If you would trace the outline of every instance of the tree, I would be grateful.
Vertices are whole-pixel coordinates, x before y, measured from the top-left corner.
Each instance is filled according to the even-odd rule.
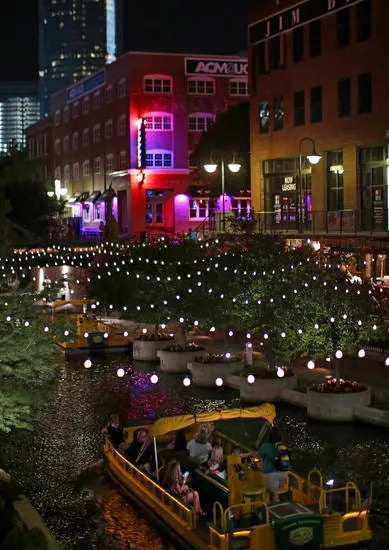
[[[208,131],[202,133],[200,141],[196,146],[191,156],[191,165],[198,167],[193,175],[194,179],[202,178],[205,176],[203,166],[211,161],[219,162],[222,157],[226,163],[232,162],[234,158],[238,162],[242,165],[241,169],[238,173],[233,174],[226,170],[226,178],[228,178],[226,188],[226,192],[237,192],[244,189],[250,189],[250,160],[249,156],[250,142],[249,103],[240,103],[219,114],[215,122]],[[209,182],[216,187],[218,180],[217,175],[207,176]]]

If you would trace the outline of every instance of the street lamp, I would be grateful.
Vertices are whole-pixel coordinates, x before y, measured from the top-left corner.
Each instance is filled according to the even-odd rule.
[[[68,192],[67,188],[62,188],[61,186],[61,182],[59,179],[55,179],[54,184],[55,191],[48,191],[47,193],[48,197],[52,198],[55,195],[58,201],[63,196],[65,196]]]
[[[298,202],[297,206],[298,224],[298,230],[301,234],[303,230],[303,207],[305,210],[305,202],[303,203],[303,196],[302,173],[302,145],[304,141],[309,141],[312,146],[312,152],[306,155],[306,157],[311,165],[316,165],[321,160],[322,156],[318,153],[317,154],[315,143],[312,138],[307,137],[303,137],[299,143],[299,181],[297,198]]]
[[[221,181],[222,203],[222,229],[224,233],[226,229],[225,222],[225,168],[224,161],[225,160],[221,159]],[[236,173],[240,170],[241,166],[239,163],[235,162],[234,158],[233,162],[228,164],[228,168],[232,173]],[[207,173],[214,173],[219,165],[215,163],[204,164],[204,168]]]

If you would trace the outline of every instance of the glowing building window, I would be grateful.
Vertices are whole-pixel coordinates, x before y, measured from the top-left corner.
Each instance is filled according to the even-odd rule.
[[[82,105],[82,110],[83,114],[87,114],[89,112],[89,108],[90,102],[89,97],[85,97],[83,100]]]
[[[164,192],[161,190],[155,190],[149,189],[145,191],[146,205],[145,218],[145,222],[147,225],[154,224],[162,224],[164,220]]]
[[[59,179],[61,179],[61,169],[58,165],[58,167],[56,167],[54,171],[54,175],[55,179],[61,180]]]
[[[90,174],[90,165],[89,160],[85,160],[83,163],[83,176],[89,176]]]
[[[248,94],[248,83],[247,79],[230,79],[229,82],[229,95],[234,96],[247,96]]]
[[[213,95],[215,92],[215,82],[213,79],[195,78],[189,78],[187,82],[187,90],[189,94],[206,95]]]
[[[122,170],[127,170],[128,166],[128,161],[127,152],[123,151],[119,153],[119,169]]]
[[[93,108],[96,109],[100,107],[101,103],[101,95],[100,91],[96,91],[93,95]]]
[[[79,136],[78,132],[75,132],[72,137],[72,148],[74,151],[78,150],[79,142]]]
[[[209,216],[209,199],[191,199],[189,202],[189,219],[203,219]]]
[[[110,172],[114,170],[114,158],[112,154],[108,154],[106,158],[106,171],[109,172]]]
[[[172,78],[164,75],[148,75],[144,77],[144,92],[151,93],[172,93]]]
[[[126,121],[126,115],[122,115],[118,118],[117,125],[117,132],[119,136],[127,134],[126,133],[127,126]]]
[[[145,121],[145,126],[146,130],[161,131],[171,131],[173,126],[172,119],[173,119],[172,115],[168,113],[159,112],[157,113],[149,113],[144,117]]]
[[[76,101],[73,105],[72,110],[72,114],[73,118],[77,118],[79,115],[79,101]]]
[[[96,124],[93,129],[93,143],[99,143],[101,140],[101,128],[100,124]]]
[[[189,131],[195,131],[200,132],[207,131],[214,122],[215,120],[215,115],[210,113],[193,113],[189,115],[188,122],[188,127]]]
[[[146,156],[146,168],[157,168],[164,169],[173,167],[173,156],[170,151],[157,150],[153,151],[147,151]]]
[[[112,119],[105,122],[105,137],[108,139],[113,137],[113,123]]]
[[[63,139],[63,151],[64,153],[68,153],[69,151],[69,135],[65,135]]]
[[[61,120],[61,111],[59,110],[58,109],[55,113],[55,126],[58,126],[60,124]]]
[[[91,208],[89,207],[92,206],[88,203],[87,203],[83,205],[83,221],[88,222],[90,221],[90,212]]]
[[[112,101],[113,97],[113,87],[112,85],[108,85],[105,90],[105,102],[108,103]]]
[[[101,161],[100,157],[96,157],[94,160],[94,173],[96,174],[100,174],[101,172]]]
[[[89,146],[90,137],[90,133],[89,128],[85,128],[83,131],[83,146],[85,147]]]
[[[54,149],[55,153],[59,155],[61,151],[61,140],[58,138],[56,138],[54,144]]]
[[[73,177],[75,180],[79,179],[79,164],[78,162],[73,164]]]
[[[98,221],[102,219],[102,203],[100,202],[96,202],[93,206],[93,218]]]
[[[69,183],[70,179],[70,165],[66,164],[64,167],[63,175],[64,183]]]
[[[122,79],[118,82],[117,87],[117,96],[118,98],[122,98],[126,96],[126,83],[125,79]]]
[[[249,219],[251,215],[251,200],[247,198],[234,198],[232,201],[232,211],[236,219]]]

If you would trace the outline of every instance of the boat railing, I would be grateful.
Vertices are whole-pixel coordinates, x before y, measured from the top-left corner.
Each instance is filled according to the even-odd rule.
[[[322,488],[319,503],[319,510],[321,514],[327,510],[331,512],[338,512],[344,514],[361,510],[361,497],[359,489],[354,482],[348,481],[344,487],[335,487],[327,489]]]
[[[215,429],[214,435],[218,437],[217,438],[221,439],[224,444],[225,448],[224,450],[224,454],[227,455],[231,454],[232,450],[233,447],[243,449],[241,450],[247,453],[255,454],[256,453],[252,449],[245,445],[239,442],[216,430]]]
[[[111,442],[106,437],[106,455],[109,451],[109,459],[116,470],[119,469],[120,473],[119,479],[126,485],[133,484],[158,506],[169,512],[183,526],[189,529],[194,529],[196,526],[196,514],[194,510],[168,492],[155,481],[145,473],[132,464],[112,446]]]
[[[221,508],[222,513],[221,520],[218,525],[217,518],[218,507],[214,505],[213,512],[213,523],[224,533],[229,532],[237,528],[246,528],[251,527],[250,521],[254,516],[256,519],[255,525],[259,524],[258,518],[260,518],[260,524],[269,524],[269,512],[268,505],[262,501],[253,501],[255,502],[235,504],[230,506],[224,510]]]

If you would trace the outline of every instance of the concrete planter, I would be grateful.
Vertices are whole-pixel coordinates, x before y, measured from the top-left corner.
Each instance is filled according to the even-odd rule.
[[[315,419],[319,420],[340,422],[345,421],[352,421],[355,417],[356,409],[369,406],[371,399],[371,393],[369,388],[362,392],[350,393],[334,393],[318,392],[308,388],[307,395],[307,412],[309,417]]]
[[[251,403],[272,402],[276,402],[281,400],[281,395],[284,389],[289,389],[293,390],[297,388],[297,377],[293,375],[288,377],[273,379],[259,378],[252,384],[248,384],[246,377],[241,377],[240,392],[240,396],[243,401]]]
[[[191,362],[197,357],[203,356],[207,354],[207,350],[189,351],[168,351],[164,349],[157,351],[157,355],[160,359],[160,370],[164,372],[180,373],[188,371],[188,362]]]
[[[188,370],[191,370],[193,384],[204,387],[211,387],[215,388],[216,386],[215,382],[217,378],[222,378],[225,383],[227,375],[229,375],[239,371],[243,368],[243,361],[239,361],[235,361],[220,363],[201,363],[194,361],[188,364]]]
[[[167,346],[172,342],[172,339],[162,339],[160,340],[134,340],[133,345],[133,359],[141,361],[155,361],[158,359],[157,352]]]

